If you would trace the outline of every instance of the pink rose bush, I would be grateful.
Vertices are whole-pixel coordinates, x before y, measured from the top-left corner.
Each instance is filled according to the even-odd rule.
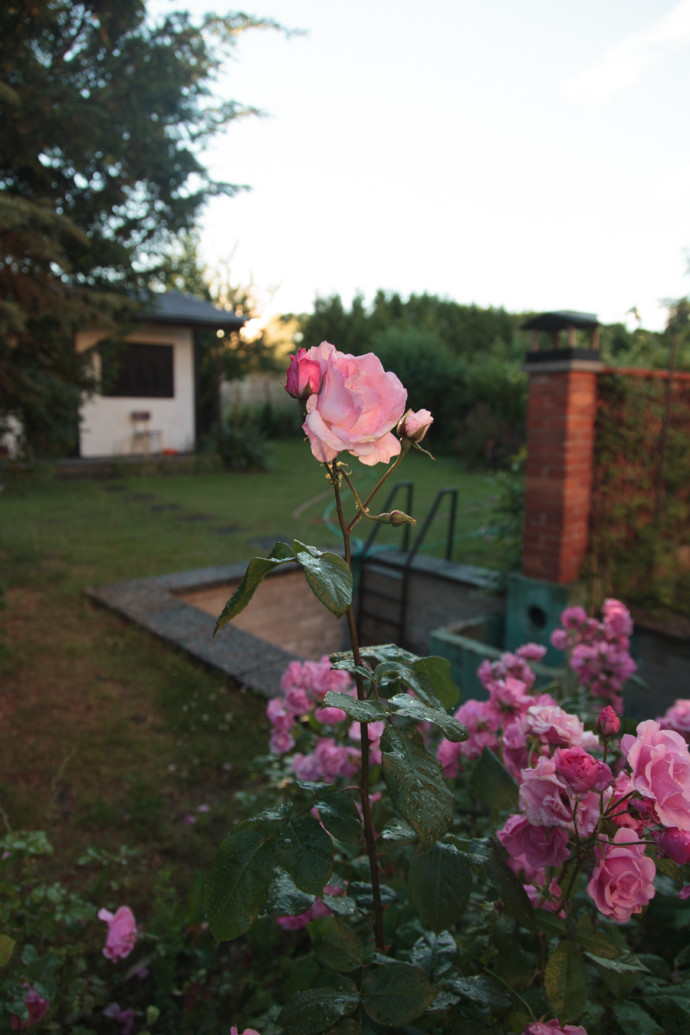
[[[306,400],[306,414],[303,429],[309,441],[313,455],[321,464],[330,462],[346,450],[367,466],[388,462],[400,453],[401,445],[393,430],[404,415],[407,393],[395,374],[384,371],[380,361],[373,353],[357,356],[341,353],[331,343],[324,342],[308,350],[302,349],[292,357],[287,379],[289,393]],[[432,423],[425,410],[425,416],[416,420],[415,434],[419,434],[421,422]]]
[[[602,619],[589,618],[583,608],[577,606],[568,608],[561,614],[561,627],[552,632],[551,641],[553,646],[568,653],[568,663],[580,682],[592,695],[609,701],[617,713],[622,712],[622,692],[624,684],[634,673],[637,667],[629,652],[633,625],[629,611],[619,600],[607,599],[602,606]]]
[[[136,942],[137,930],[135,919],[131,909],[127,906],[120,906],[114,914],[104,908],[98,911],[98,918],[108,924],[108,929],[103,954],[106,958],[114,962],[129,956]]]

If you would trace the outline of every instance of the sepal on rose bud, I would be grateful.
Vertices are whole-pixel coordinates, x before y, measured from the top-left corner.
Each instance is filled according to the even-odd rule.
[[[409,408],[398,422],[396,429],[396,433],[401,440],[407,440],[413,444],[421,442],[425,436],[429,428],[433,422],[433,418],[431,414],[428,410],[424,409],[414,412]]]

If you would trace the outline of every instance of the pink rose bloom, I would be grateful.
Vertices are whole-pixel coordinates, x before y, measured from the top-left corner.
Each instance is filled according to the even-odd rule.
[[[288,394],[297,399],[304,399],[318,391],[321,383],[322,373],[322,368],[320,363],[310,358],[304,348],[300,348],[296,354],[290,356],[290,362],[287,374],[285,387]]]
[[[294,716],[287,706],[285,702],[279,698],[273,698],[268,702],[266,713],[269,720],[275,731],[287,733],[293,728],[295,721]]]
[[[535,1022],[524,1029],[522,1035],[587,1035],[586,1029],[579,1025],[571,1025],[567,1024],[561,1028],[559,1021],[555,1019],[547,1022]]]
[[[230,1030],[230,1035],[261,1035],[254,1029],[246,1029],[241,1033],[238,1032],[238,1028],[234,1025]]]
[[[322,463],[331,462],[345,449],[367,466],[388,462],[400,453],[400,442],[391,430],[403,416],[407,394],[396,374],[384,371],[379,359],[372,353],[357,357],[339,352],[329,343],[324,342],[308,351],[307,356],[325,366],[319,392],[309,396],[306,405],[307,413],[303,429],[309,440],[313,456]]]
[[[554,760],[545,756],[540,756],[534,768],[523,769],[521,773],[522,781],[519,792],[520,808],[529,822],[537,826],[550,827],[554,826],[573,829],[573,808],[574,802],[568,786],[557,771]]]
[[[97,917],[108,924],[108,930],[103,955],[114,962],[126,958],[131,952],[136,942],[137,930],[134,916],[129,906],[120,906],[114,915],[106,909],[100,909]]]
[[[674,730],[679,733],[685,738],[686,742],[690,742],[690,699],[676,699],[673,705],[657,720],[662,728],[667,729]]]
[[[497,732],[501,723],[501,713],[491,702],[469,699],[456,710],[454,717],[466,726],[468,733],[468,739],[457,745],[461,755],[470,759],[479,757],[485,747],[495,749],[499,743]]]
[[[547,744],[559,746],[579,746],[586,749],[596,748],[600,746],[598,736],[584,729],[584,725],[577,716],[567,713],[557,705],[533,705],[528,708],[524,718],[525,728],[528,735],[532,734]]]
[[[437,758],[442,767],[444,777],[451,779],[457,777],[459,769],[461,754],[461,744],[450,741],[444,738],[440,742],[437,751]]]
[[[299,686],[291,686],[285,692],[285,704],[293,716],[300,716],[309,712],[312,706],[312,702],[303,687]]]
[[[615,599],[606,599],[602,607],[603,623],[607,636],[613,638],[623,638],[627,640],[632,634],[633,630],[633,623],[630,613],[623,603]]]
[[[412,442],[417,443],[423,440],[429,428],[433,422],[433,418],[430,412],[425,409],[415,412],[410,409],[408,409],[397,425],[396,431],[400,439]]]
[[[277,754],[284,754],[292,750],[295,745],[295,740],[289,733],[279,730],[275,730],[269,740],[269,747],[271,752]]]
[[[527,661],[540,662],[543,658],[546,652],[546,647],[535,643],[528,643],[519,647],[516,652],[517,656]]]
[[[552,828],[532,825],[524,815],[512,815],[497,833],[497,837],[511,857],[523,857],[532,870],[543,870],[547,867],[559,866],[569,857],[568,842],[568,833],[562,828]]]
[[[621,746],[631,768],[634,789],[644,797],[652,799],[660,822],[664,825],[690,832],[690,755],[687,744],[681,735],[675,731],[662,729],[655,720],[647,720],[638,724],[636,737],[628,734],[621,737]]]
[[[28,1012],[28,1019],[25,1021],[21,1019],[15,1014],[11,1014],[10,1025],[12,1031],[22,1031],[39,1024],[48,1012],[50,1005],[49,1001],[42,998],[38,993],[34,987],[29,987],[24,997],[24,1003]]]
[[[644,845],[637,844],[638,835],[628,828],[621,828],[616,833],[613,842],[605,842],[596,849],[597,861],[586,889],[600,912],[617,923],[626,923],[634,913],[639,914],[655,895],[654,880],[656,871],[654,861],[644,855]]]
[[[588,617],[585,610],[580,606],[572,606],[564,610],[561,615],[561,624],[564,629],[573,631],[581,629],[588,621]]]
[[[653,834],[656,841],[660,854],[669,858],[681,866],[690,862],[690,832],[680,830],[676,828],[667,828],[662,831],[658,831]]]
[[[613,783],[613,775],[608,765],[601,761],[596,759],[579,746],[575,746],[567,748],[558,748],[554,755],[557,770],[576,794],[592,790],[602,791]]]

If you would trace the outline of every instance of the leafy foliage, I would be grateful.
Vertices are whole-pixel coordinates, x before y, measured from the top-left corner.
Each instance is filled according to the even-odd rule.
[[[158,23],[147,22],[144,0],[124,0],[116,5],[90,0],[18,0],[0,12],[0,66],[4,86],[0,98],[4,145],[0,157],[0,222],[3,228],[0,285],[0,413],[11,412],[22,419],[29,449],[65,448],[76,432],[76,412],[81,392],[92,388],[85,358],[74,353],[74,331],[87,327],[113,328],[133,312],[131,298],[159,268],[162,254],[178,234],[190,228],[208,198],[237,191],[230,183],[215,183],[199,160],[199,148],[230,122],[250,110],[232,101],[211,97],[210,84],[242,31],[264,23],[241,14],[209,15],[196,25],[187,13],[172,13]]]

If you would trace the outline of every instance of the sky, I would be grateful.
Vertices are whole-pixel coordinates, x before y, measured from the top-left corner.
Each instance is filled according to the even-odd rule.
[[[690,0],[311,0],[254,0],[247,13],[273,19],[300,35],[255,29],[242,36],[217,92],[263,110],[264,117],[235,120],[204,156],[215,177],[252,187],[234,198],[212,200],[202,220],[202,258],[212,267],[228,262],[234,283],[253,283],[264,312],[309,312],[316,297],[339,293],[347,305],[358,292],[370,302],[377,289],[408,294],[427,292],[465,304],[500,307],[516,312],[572,309],[596,313],[602,322],[634,322],[629,310],[635,306],[645,327],[661,330],[666,318],[665,300],[690,294],[690,132]],[[213,0],[149,0],[150,12],[182,7],[197,14],[213,8]]]

